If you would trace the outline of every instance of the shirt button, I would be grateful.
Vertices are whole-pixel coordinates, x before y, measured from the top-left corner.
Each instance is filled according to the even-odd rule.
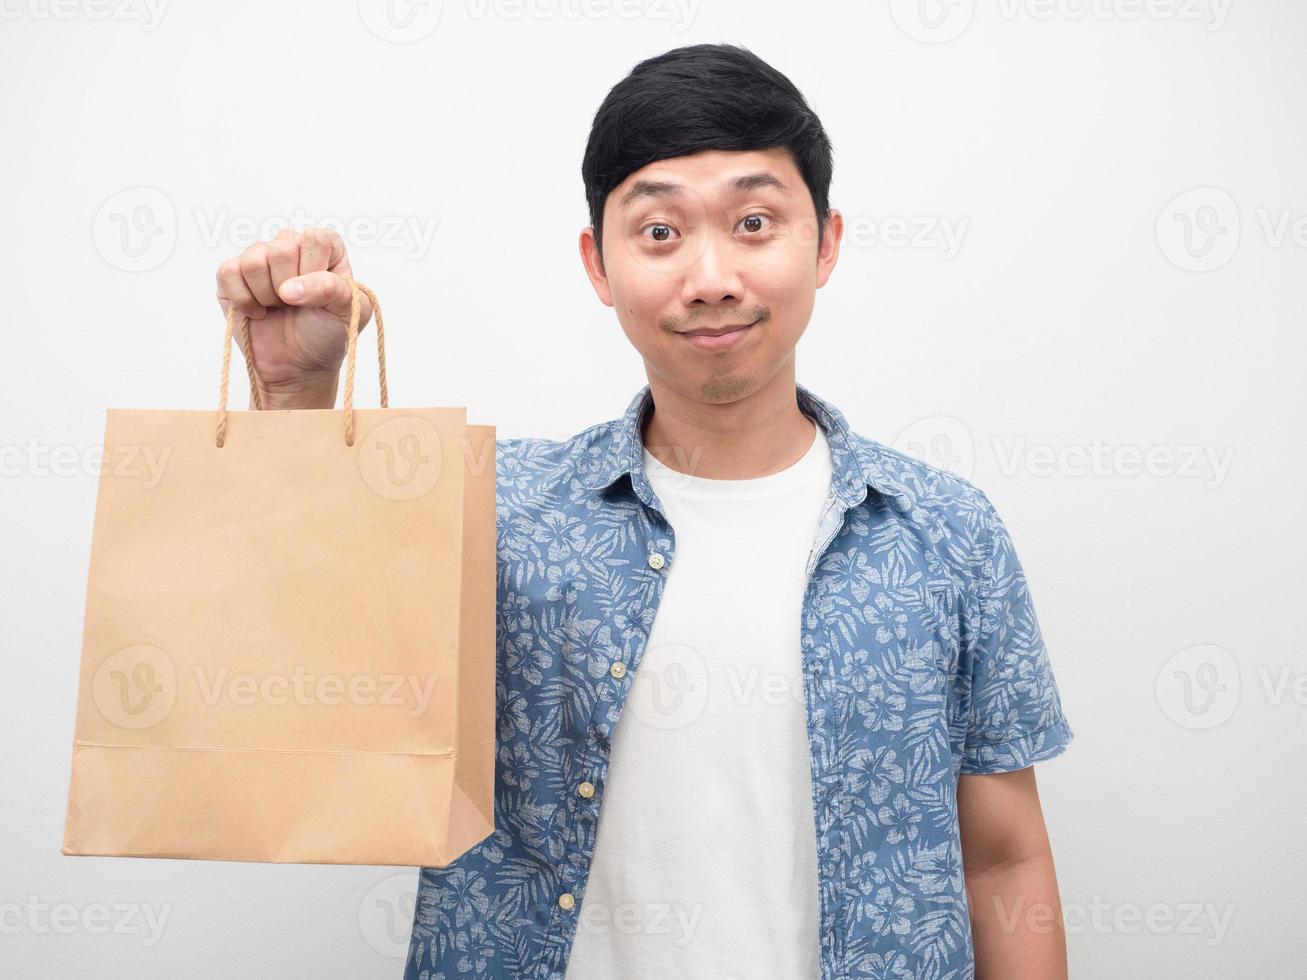
[[[610,673],[612,677],[619,679],[625,676],[626,672],[626,665],[621,662],[614,662],[610,668]]]
[[[654,552],[649,555],[648,559],[648,563],[651,568],[658,570],[664,567],[665,563],[665,559],[660,553]]]
[[[582,797],[589,798],[593,797],[595,792],[595,788],[593,784],[587,781],[579,783],[578,792]]]
[[[560,895],[558,901],[559,906],[566,910],[571,910],[575,904],[574,896],[569,892]]]

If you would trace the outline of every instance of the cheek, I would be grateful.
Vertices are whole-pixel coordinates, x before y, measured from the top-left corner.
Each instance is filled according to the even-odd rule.
[[[763,274],[752,280],[753,298],[771,313],[765,344],[769,350],[785,350],[795,346],[807,327],[815,305],[815,255],[799,255],[792,251],[783,257],[778,249],[774,256],[776,260],[759,267]]]
[[[677,284],[670,279],[644,274],[614,281],[610,279],[614,310],[624,331],[633,344],[642,350],[664,342],[664,332],[659,325],[663,317],[677,308],[679,294]]]
[[[635,279],[615,282],[610,278],[614,311],[621,327],[629,342],[640,352],[647,355],[660,343],[662,332],[658,326],[659,319],[669,305],[669,301],[657,290],[651,289],[647,278],[635,277]]]
[[[811,311],[816,281],[816,255],[791,247],[778,246],[760,257],[749,281],[751,296],[770,310],[777,319],[803,318]]]
[[[606,265],[607,278],[614,305],[622,317],[645,318],[668,303],[668,296],[676,296],[676,282],[669,277],[653,274],[649,268],[621,250],[619,246]]]
[[[772,246],[762,251],[760,266],[766,269],[766,283],[783,295],[792,295],[795,289],[815,284],[816,276],[817,254],[815,248],[796,236],[799,232],[783,237]]]

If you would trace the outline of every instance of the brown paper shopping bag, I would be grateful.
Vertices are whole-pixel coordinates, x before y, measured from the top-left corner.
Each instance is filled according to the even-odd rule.
[[[389,409],[381,312],[370,290],[354,282],[343,410],[226,411],[235,311],[227,316],[219,411],[109,410],[91,551],[73,756],[63,854],[444,867],[493,831],[495,631],[495,429],[466,423],[465,408]],[[381,410],[354,410],[352,402],[361,290],[374,301],[381,377]],[[257,372],[242,319],[245,353],[257,405]]]

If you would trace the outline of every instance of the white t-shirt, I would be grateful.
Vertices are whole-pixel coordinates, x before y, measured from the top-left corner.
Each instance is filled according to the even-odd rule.
[[[829,446],[819,424],[813,442],[804,457],[782,471],[751,480],[718,480],[690,476],[665,466],[645,450],[644,466],[674,532],[674,551],[649,639],[613,738],[593,857],[565,980],[818,980],[818,871],[800,641],[800,621],[807,563],[832,478]]]

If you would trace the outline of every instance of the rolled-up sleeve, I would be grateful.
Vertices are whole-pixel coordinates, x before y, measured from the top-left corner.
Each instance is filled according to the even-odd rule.
[[[987,496],[980,491],[982,517],[979,540],[979,580],[972,628],[966,644],[965,670],[969,689],[967,730],[960,771],[965,774],[1007,772],[1060,755],[1074,735],[1066,717],[1023,570],[1010,535]]]

